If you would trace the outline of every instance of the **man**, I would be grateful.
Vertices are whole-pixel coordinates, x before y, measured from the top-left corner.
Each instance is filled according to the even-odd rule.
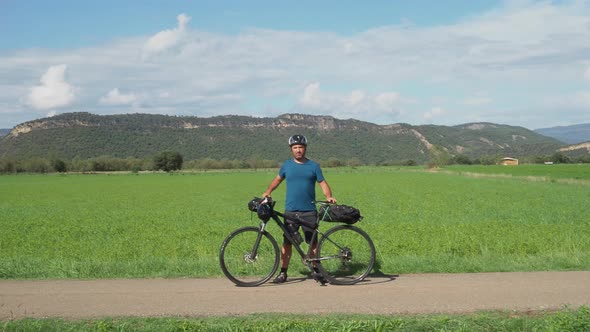
[[[336,199],[332,195],[331,190],[323,175],[319,164],[311,160],[306,158],[307,139],[302,135],[294,135],[289,138],[289,144],[293,158],[285,161],[281,167],[278,175],[274,178],[262,197],[270,196],[273,191],[286,179],[287,186],[286,191],[285,214],[287,218],[294,217],[301,220],[306,242],[312,246],[312,253],[315,255],[317,243],[310,243],[313,235],[313,228],[318,226],[316,225],[317,217],[317,211],[314,203],[315,199],[315,183],[317,182],[325,195],[327,202],[336,203]],[[292,250],[292,244],[285,236],[281,252],[281,271],[274,281],[276,283],[284,283],[287,279],[287,271],[291,256]],[[287,219],[287,229],[292,234],[298,235],[300,224]]]

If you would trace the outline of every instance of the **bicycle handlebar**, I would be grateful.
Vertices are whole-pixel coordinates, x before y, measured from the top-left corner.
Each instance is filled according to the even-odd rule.
[[[311,202],[314,204],[326,205],[330,205],[337,204],[332,202],[324,200],[316,200]],[[271,196],[266,196],[260,199],[260,203],[264,204],[267,203],[274,203],[274,201]]]
[[[326,205],[332,205],[337,203],[333,203],[328,201],[313,201],[311,202],[315,204]]]

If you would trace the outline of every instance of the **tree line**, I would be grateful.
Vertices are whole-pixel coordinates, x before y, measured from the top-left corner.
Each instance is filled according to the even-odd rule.
[[[72,172],[87,173],[98,172],[127,171],[136,173],[142,171],[161,171],[170,172],[178,170],[202,170],[235,169],[250,169],[279,168],[281,161],[252,157],[245,160],[233,159],[220,159],[206,158],[184,161],[184,157],[177,151],[162,151],[149,158],[118,158],[110,156],[101,156],[93,158],[76,158],[69,160],[58,158],[32,158],[22,159],[0,158],[0,173],[37,173]],[[442,149],[433,151],[426,165],[439,167],[456,164],[463,165],[494,165],[500,161],[501,156],[489,156],[472,159],[464,155],[451,155]],[[376,163],[365,163],[357,158],[343,160],[335,158],[329,158],[325,160],[317,160],[322,167],[326,167],[387,166],[416,166],[420,164],[414,160],[384,161]],[[561,153],[557,152],[551,155],[539,156],[532,156],[520,159],[521,163],[590,163],[590,156],[570,157]]]

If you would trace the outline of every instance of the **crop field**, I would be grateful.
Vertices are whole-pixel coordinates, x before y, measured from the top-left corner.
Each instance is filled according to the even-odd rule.
[[[445,170],[462,173],[472,173],[494,175],[522,177],[527,177],[542,180],[556,181],[560,180],[575,181],[575,180],[590,181],[590,166],[587,164],[560,164],[550,165],[524,164],[516,167],[512,166],[490,165],[448,166]]]
[[[225,236],[238,227],[258,224],[258,219],[247,210],[248,199],[262,194],[278,170],[165,174],[25,175],[0,176],[0,279],[171,277],[219,277],[218,249]],[[360,208],[364,218],[358,225],[372,236],[376,246],[378,263],[375,273],[456,272],[563,270],[586,270],[590,268],[590,166],[580,166],[574,170],[551,166],[551,175],[541,174],[547,165],[524,166],[521,173],[510,176],[484,176],[496,173],[495,166],[454,169],[432,172],[419,168],[370,167],[325,169],[324,173],[339,202]],[[284,183],[274,194],[278,209],[283,210]],[[291,266],[294,273],[305,271],[301,263],[295,259]],[[268,229],[279,241],[281,237],[277,225],[270,225]],[[486,173],[482,176],[466,176],[467,173]],[[576,181],[555,181],[551,179],[570,179]],[[333,226],[325,222],[321,228]]]

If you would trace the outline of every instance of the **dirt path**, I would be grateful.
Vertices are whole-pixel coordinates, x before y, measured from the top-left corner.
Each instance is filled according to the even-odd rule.
[[[383,314],[448,313],[465,313],[482,310],[534,311],[559,309],[566,304],[576,307],[590,304],[590,271],[574,272],[488,273],[466,274],[425,274],[390,276],[370,276],[366,282],[352,286],[321,286],[310,279],[294,279],[283,285],[266,284],[256,288],[244,288],[236,287],[226,279],[164,279],[100,280],[0,281],[0,320],[28,317],[50,317],[83,318],[126,316],[188,316],[233,315],[272,312],[301,313],[366,313]],[[311,295],[315,300],[310,302]]]

